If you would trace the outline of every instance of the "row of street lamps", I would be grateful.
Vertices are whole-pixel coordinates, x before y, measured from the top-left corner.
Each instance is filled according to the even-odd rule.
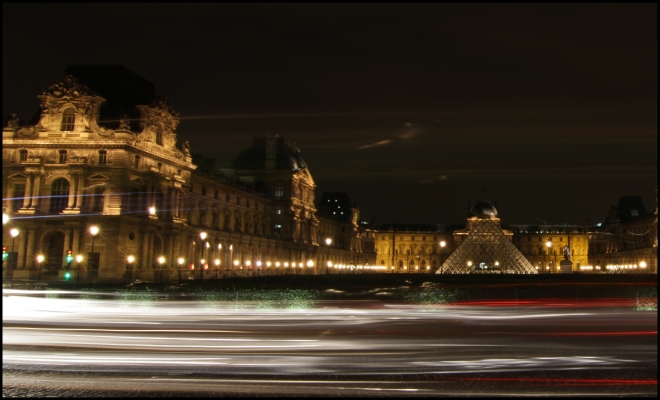
[[[92,249],[91,253],[94,258],[94,262],[96,262],[96,257],[94,257],[94,241],[98,236],[100,232],[100,228],[95,225],[89,227],[89,231],[92,237]],[[13,228],[8,232],[12,238],[12,243],[11,256],[14,257],[15,243],[15,239],[19,236],[20,232],[18,228]],[[41,276],[42,263],[47,259],[43,254],[39,254],[36,258],[38,265],[38,272],[37,281],[39,281]],[[83,255],[77,255],[76,258],[77,263],[77,267],[76,282],[79,282],[80,265],[83,260]],[[10,218],[7,214],[3,213],[3,225],[9,222]]]

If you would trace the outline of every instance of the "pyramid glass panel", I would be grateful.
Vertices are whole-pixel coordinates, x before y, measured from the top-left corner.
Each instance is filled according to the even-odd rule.
[[[498,225],[489,218],[485,217],[475,224],[473,228],[466,236],[462,242],[443,264],[437,273],[454,274],[535,274],[539,273],[515,246]]]

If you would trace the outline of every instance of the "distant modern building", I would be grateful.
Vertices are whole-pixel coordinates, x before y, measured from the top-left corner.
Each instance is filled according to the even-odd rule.
[[[335,272],[327,264],[357,266],[374,264],[374,254],[363,250],[356,208],[348,210],[348,221],[316,216],[314,179],[295,146],[284,138],[273,135],[255,138],[252,145],[238,156],[229,169],[219,170],[212,160],[191,154],[188,142],[179,143],[176,132],[180,119],[164,96],[156,96],[153,84],[120,66],[69,66],[64,79],[39,93],[40,110],[28,124],[23,124],[17,116],[11,116],[3,132],[3,212],[10,220],[3,224],[3,243],[9,255],[4,265],[4,278],[52,280],[70,279],[94,282],[132,280],[212,279],[227,276],[249,276],[261,274],[313,274]],[[329,244],[325,241],[329,236],[335,240]]]

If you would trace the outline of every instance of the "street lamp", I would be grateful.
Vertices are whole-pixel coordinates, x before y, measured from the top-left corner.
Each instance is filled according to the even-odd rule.
[[[215,278],[217,281],[218,277],[218,272],[220,263],[220,259],[215,259],[214,263],[216,267],[215,270],[216,268],[216,276]]]
[[[42,262],[43,262],[45,258],[44,256],[40,254],[40,255],[37,256],[38,266],[38,277],[37,281],[41,280],[40,279],[41,270],[42,266]]]
[[[95,240],[98,235],[100,231],[99,227],[95,225],[89,228],[89,231],[92,237],[91,257],[88,257],[89,261],[91,261],[92,266],[94,270],[98,270],[97,260],[95,256],[94,250],[94,246]]]
[[[158,257],[159,268],[158,281],[161,282],[162,280],[162,266],[163,264],[166,260],[164,256],[159,256],[161,257]]]
[[[128,267],[129,273],[129,282],[133,280],[133,262],[135,261],[135,257],[133,255],[129,255],[127,258]]]
[[[332,239],[330,238],[326,238],[325,241],[326,245],[329,246],[331,245],[332,241]]]
[[[200,280],[202,280],[203,282],[204,276],[203,277],[204,272],[204,262],[205,258],[206,246],[202,246],[202,260],[200,266]],[[202,239],[202,243],[205,244],[205,240],[207,236],[207,232],[200,232],[200,238]]]
[[[18,257],[14,257],[14,249],[15,239],[19,234],[20,233],[18,229],[16,228],[14,228],[10,230],[10,234],[12,238],[12,244],[11,257],[12,259],[10,259],[8,269],[10,268],[12,264],[10,263],[13,263],[13,258],[17,258]]]
[[[6,213],[3,213],[3,217],[2,215],[3,221],[3,225],[4,225],[8,222],[10,218],[9,217]]]
[[[441,241],[439,244],[441,249],[441,264],[440,268],[441,268],[440,272],[442,275],[443,271],[443,266],[444,260],[443,262],[444,250],[445,245],[446,247],[446,243],[445,241]]]
[[[77,265],[76,284],[80,283],[79,282],[80,269],[80,265],[83,260],[83,256],[81,255],[77,255],[76,257]]]
[[[549,260],[549,258],[552,245],[551,239],[546,242],[547,250],[547,254]],[[546,264],[548,264],[546,270],[549,270],[549,262],[550,261],[546,260]]]
[[[179,257],[177,261],[178,265],[179,263],[178,274],[178,279],[180,282],[181,278],[181,274],[183,267],[184,262],[185,264],[185,260],[183,257]]]
[[[231,245],[229,246],[230,252],[230,267],[231,269],[231,265],[235,264],[234,263],[233,258],[233,245]]]

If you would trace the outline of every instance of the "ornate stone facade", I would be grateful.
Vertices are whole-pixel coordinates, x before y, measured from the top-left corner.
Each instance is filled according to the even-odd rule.
[[[78,281],[99,282],[103,281],[205,279],[262,274],[327,273],[327,263],[343,260],[373,264],[373,255],[361,252],[359,248],[320,248],[314,196],[315,185],[307,166],[298,156],[291,159],[296,165],[287,169],[278,169],[274,159],[262,160],[261,168],[248,170],[235,168],[223,172],[194,163],[188,142],[179,145],[176,132],[180,119],[164,96],[156,97],[151,84],[120,67],[78,66],[60,82],[42,91],[39,97],[41,110],[37,124],[23,126],[14,114],[3,131],[3,211],[11,220],[3,226],[3,243],[11,243],[9,260],[5,266],[4,278],[61,280],[67,270]],[[124,79],[123,85],[105,85],[98,73],[108,73],[112,79]],[[269,137],[293,154],[300,151],[283,138]],[[131,88],[123,98],[107,88],[116,86]],[[67,264],[66,256],[70,249],[75,260]],[[99,233],[92,237],[90,227],[98,227]],[[14,227],[19,233],[14,239],[9,234]],[[251,183],[261,181],[259,190]]]

